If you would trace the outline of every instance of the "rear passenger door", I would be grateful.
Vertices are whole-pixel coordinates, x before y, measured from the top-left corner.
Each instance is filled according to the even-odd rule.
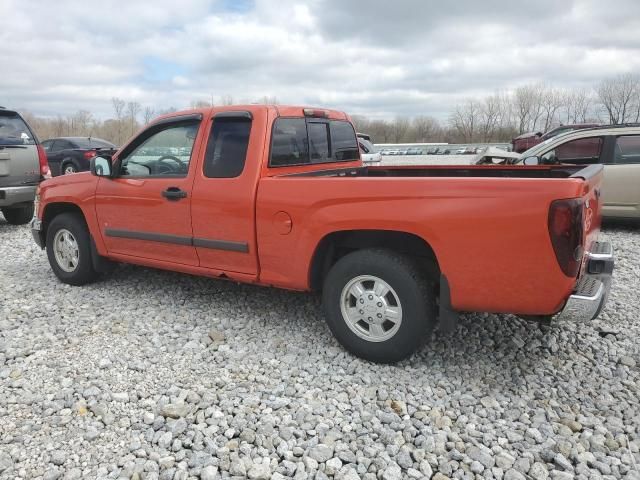
[[[255,223],[255,199],[261,164],[265,151],[266,114],[258,110],[255,115],[248,111],[227,111],[214,113],[207,140],[203,164],[197,171],[194,182],[191,208],[194,243],[201,266],[218,271],[257,275],[258,267]]]
[[[605,172],[603,189],[604,215],[624,217],[640,217],[640,135],[624,135],[615,138],[613,162],[605,165]]]

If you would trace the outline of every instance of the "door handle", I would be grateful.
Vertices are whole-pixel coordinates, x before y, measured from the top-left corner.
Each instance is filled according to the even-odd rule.
[[[172,201],[176,201],[187,197],[187,192],[182,190],[178,187],[170,187],[162,192],[162,196]]]

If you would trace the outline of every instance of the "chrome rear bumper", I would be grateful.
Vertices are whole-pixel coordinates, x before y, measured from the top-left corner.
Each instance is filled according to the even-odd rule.
[[[585,271],[580,278],[573,293],[567,301],[563,309],[555,318],[561,320],[586,321],[592,320],[598,316],[605,304],[609,294],[614,263],[613,250],[610,242],[596,242],[588,256],[585,266]]]

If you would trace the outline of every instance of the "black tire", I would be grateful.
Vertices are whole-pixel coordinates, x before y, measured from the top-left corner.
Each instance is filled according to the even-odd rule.
[[[323,295],[323,304],[327,323],[335,337],[347,350],[361,358],[380,363],[393,363],[410,356],[428,339],[436,324],[436,308],[434,284],[422,270],[408,257],[386,249],[364,249],[348,254],[340,259],[330,270],[324,282]],[[353,280],[361,276],[374,276],[387,283],[398,297],[402,312],[400,325],[394,335],[382,341],[371,341],[357,335],[347,323],[341,308],[343,289]]]
[[[6,220],[9,224],[16,225],[23,225],[29,223],[33,216],[34,212],[34,206],[32,202],[31,204],[19,206],[20,207],[6,207],[2,208],[2,212]]]
[[[64,283],[77,286],[83,285],[92,282],[98,277],[98,273],[94,269],[91,256],[91,239],[84,219],[81,215],[72,213],[64,213],[55,217],[48,226],[46,236],[46,249],[49,262],[56,276]],[[54,252],[54,240],[58,232],[64,228],[71,233],[75,239],[78,249],[78,262],[73,271],[66,271],[59,265]]]
[[[60,174],[63,175],[74,173],[78,173],[80,170],[73,160],[66,160],[62,162],[60,170]],[[66,172],[64,171],[68,168],[73,170],[74,171]]]

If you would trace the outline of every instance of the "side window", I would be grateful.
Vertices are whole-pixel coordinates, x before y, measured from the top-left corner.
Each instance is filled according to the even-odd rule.
[[[591,137],[589,138],[581,138],[561,144],[543,155],[542,159],[543,163],[563,163],[581,165],[599,163],[603,144],[603,139],[600,137]]]
[[[328,125],[325,121],[320,123],[314,122],[307,123],[309,143],[309,154],[311,163],[324,163],[330,161],[329,140],[329,132]]]
[[[307,136],[306,123],[305,119],[301,118],[289,119],[291,118],[281,118],[276,121],[274,126],[273,133],[271,151],[270,166],[275,167],[280,166],[297,165],[309,163],[309,157]]]
[[[49,152],[53,143],[53,141],[51,140],[46,140],[40,143],[45,152]]]
[[[57,140],[56,143],[56,149],[59,150],[64,150],[71,149],[74,147],[73,146],[69,141],[63,140]]]
[[[311,163],[321,163],[350,161],[359,159],[359,149],[354,129],[350,123],[345,121],[321,121],[316,119],[292,118],[279,118],[275,123],[273,130],[269,167],[301,165]]]
[[[141,135],[140,141],[136,143],[132,150],[127,151],[122,158],[120,176],[150,177],[161,177],[165,176],[182,177],[187,175],[193,147],[200,122],[191,120],[152,127]]]
[[[239,119],[233,118],[223,119],[214,119],[214,122],[209,139],[205,156],[204,171],[205,176],[211,178],[229,178],[238,177],[242,172],[244,168],[248,146],[251,127],[251,121],[248,119]]]
[[[624,164],[632,163],[636,164],[640,163],[640,135],[635,135],[631,136],[621,136],[616,139],[615,154],[615,163]]]
[[[56,152],[62,150],[62,142],[59,140],[53,140],[51,144],[50,149],[49,151],[54,152]]]
[[[330,121],[331,134],[331,138],[333,157],[333,161],[344,161],[357,160],[359,157],[359,152],[354,129],[350,123],[343,121]]]

